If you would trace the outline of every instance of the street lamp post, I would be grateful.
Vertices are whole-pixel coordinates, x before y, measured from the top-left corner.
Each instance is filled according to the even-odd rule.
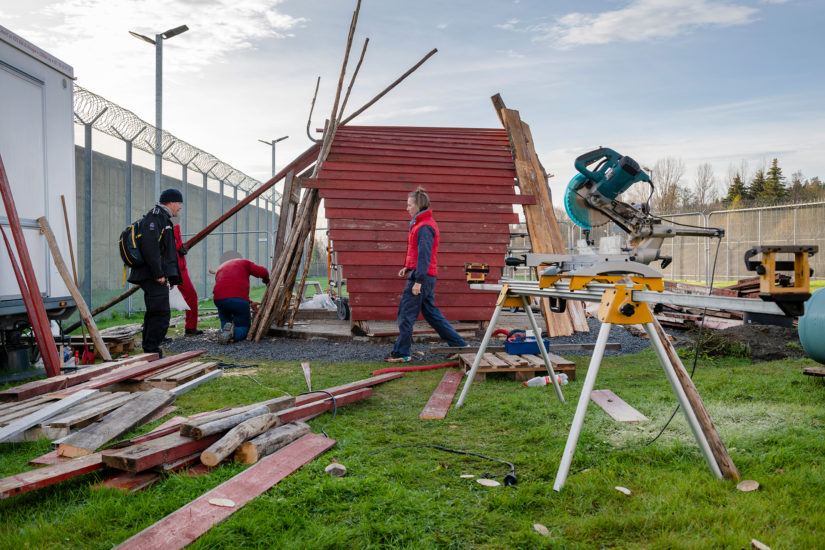
[[[270,141],[258,139],[258,141],[271,147],[271,177],[276,176],[276,144],[288,138],[288,136],[284,136]],[[277,230],[277,225],[275,222],[276,211],[275,213],[275,200],[274,189],[271,203],[272,205],[272,212],[271,217],[272,223],[273,243],[275,242],[274,237]]]
[[[188,26],[183,25],[155,35],[154,39],[132,31],[128,31],[131,35],[155,46],[156,60],[156,87],[155,107],[156,111],[155,132],[155,201],[159,200],[161,189],[162,167],[162,101],[162,50],[163,40],[171,38],[188,30]]]

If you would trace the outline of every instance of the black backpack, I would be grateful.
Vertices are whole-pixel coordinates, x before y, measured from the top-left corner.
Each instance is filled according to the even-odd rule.
[[[127,226],[122,232],[118,240],[118,247],[121,258],[124,264],[124,273],[126,267],[132,268],[143,265],[144,261],[140,251],[138,242],[141,237],[141,219]]]

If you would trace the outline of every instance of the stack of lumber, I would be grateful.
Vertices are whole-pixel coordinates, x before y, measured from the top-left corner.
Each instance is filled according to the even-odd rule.
[[[245,406],[202,413],[188,418],[176,417],[146,434],[97,451],[113,433],[124,433],[146,419],[148,409],[165,407],[174,397],[169,391],[154,389],[132,398],[121,407],[122,414],[113,411],[97,422],[77,432],[59,444],[58,451],[34,460],[32,464],[48,464],[41,468],[0,479],[0,499],[30,491],[105,468],[114,468],[117,479],[102,485],[134,490],[148,486],[160,476],[200,461],[205,465],[214,466],[227,458],[248,464],[257,462],[292,442],[312,435],[305,421],[326,411],[369,397],[372,393],[372,386],[401,377],[404,373],[389,373],[295,397],[285,396]],[[80,456],[68,460],[60,456]]]
[[[170,390],[181,386],[218,369],[218,363],[214,361],[186,361],[161,370],[148,371],[131,377],[107,388],[110,391],[144,391],[154,388]]]
[[[114,334],[115,335],[101,334],[102,340],[111,356],[119,355],[130,351],[135,348],[135,341],[132,335]],[[81,351],[88,345],[83,336],[78,335],[74,335],[68,337],[70,347],[76,351]],[[96,349],[96,356],[101,357],[100,353]]]
[[[192,380],[180,379],[187,383],[179,386],[176,377],[181,374],[202,375],[201,364],[191,367],[188,360],[204,353],[196,350],[155,361],[157,354],[143,354],[136,357],[86,368],[76,373],[31,382],[0,392],[0,441],[22,441],[46,438],[51,440],[73,438],[78,434],[101,429],[97,438],[83,445],[77,454],[88,454],[134,427],[153,419],[158,412],[166,409],[177,395],[210,377],[211,373]],[[136,377],[164,376],[165,372],[175,383],[166,391],[148,386],[145,391],[137,391],[133,388],[124,390],[124,381]],[[91,447],[99,438],[101,443]],[[164,396],[157,397],[160,390]]]
[[[474,379],[476,381],[485,381],[487,373],[506,374],[510,378],[517,381],[524,381],[537,376],[547,375],[547,369],[541,356],[529,354],[521,355],[512,355],[505,352],[484,352]],[[556,373],[565,373],[571,381],[576,379],[575,363],[552,353],[548,353],[553,368]],[[469,372],[477,354],[467,353],[459,354],[459,361],[465,372]]]

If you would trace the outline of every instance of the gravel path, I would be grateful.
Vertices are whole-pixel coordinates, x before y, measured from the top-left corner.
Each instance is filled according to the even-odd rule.
[[[197,349],[204,349],[208,355],[222,355],[234,360],[245,361],[264,360],[285,361],[313,360],[331,362],[353,361],[358,362],[382,362],[392,349],[392,342],[372,342],[367,338],[357,338],[352,341],[340,342],[318,337],[307,340],[287,338],[267,338],[258,343],[247,341],[237,342],[224,346],[217,342],[217,329],[205,331],[204,335],[173,338],[163,346],[164,351],[176,353]],[[607,350],[605,355],[619,355],[636,353],[649,346],[648,339],[634,336],[622,326],[613,325],[608,341],[621,344],[621,350]],[[445,360],[445,355],[428,353],[431,346],[444,346],[442,342],[430,340],[424,342],[414,342],[412,348],[413,363],[426,364],[439,363]],[[580,344],[595,343],[601,324],[595,319],[589,319],[590,333],[576,333],[570,336],[554,338],[551,344]],[[590,350],[558,352],[561,356],[590,355]],[[478,345],[481,339],[469,339],[465,337],[470,345]]]

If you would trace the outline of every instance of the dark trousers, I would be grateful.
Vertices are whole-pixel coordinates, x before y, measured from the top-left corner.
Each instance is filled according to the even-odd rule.
[[[181,283],[178,287],[186,303],[191,308],[185,312],[185,329],[191,330],[197,329],[198,319],[198,295],[188,274],[188,270],[184,269],[181,272]]]
[[[415,282],[413,278],[408,279],[402,295],[398,310],[398,318],[399,336],[394,347],[395,352],[402,355],[409,355],[412,341],[413,325],[420,312],[437,334],[451,346],[466,346],[466,343],[440,311],[434,304],[434,289],[437,278],[427,275],[422,283],[420,295],[412,295],[412,287]]]
[[[144,352],[156,352],[160,350],[160,345],[165,338],[169,326],[170,318],[169,289],[167,285],[152,280],[139,283],[143,291],[146,311],[144,318],[142,338],[142,344]]]
[[[245,339],[250,329],[251,324],[250,301],[238,297],[213,300],[218,310],[221,327],[230,322],[234,323],[233,341],[237,341]]]

